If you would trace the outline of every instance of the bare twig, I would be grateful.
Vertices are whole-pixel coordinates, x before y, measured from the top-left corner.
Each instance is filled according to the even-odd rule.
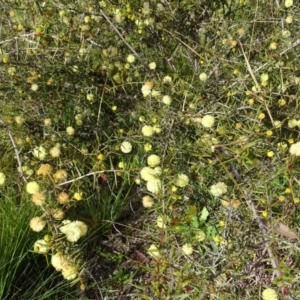
[[[21,177],[25,183],[27,183],[27,179],[25,177],[22,169],[22,165],[20,157],[20,153],[17,147],[13,136],[7,124],[0,118],[0,122],[6,130],[7,133],[13,146],[13,147],[16,157],[18,164],[18,171]]]
[[[57,186],[62,186],[67,184],[72,183],[79,180],[89,176],[98,175],[96,174],[111,173],[120,172],[124,172],[124,170],[122,169],[118,170],[107,170],[91,172],[78,177],[61,183],[57,184]],[[127,169],[126,171],[128,171]]]

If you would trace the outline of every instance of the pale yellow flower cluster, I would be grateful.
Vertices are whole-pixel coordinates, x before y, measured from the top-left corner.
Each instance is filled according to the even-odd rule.
[[[262,293],[262,299],[265,300],[279,300],[278,295],[275,290],[271,288],[269,288],[265,289]]]
[[[185,255],[190,256],[193,252],[193,246],[191,244],[187,243],[182,246],[182,250]]]
[[[300,142],[296,142],[298,143],[295,143],[291,145],[289,150],[290,154],[296,156],[300,156]]]
[[[86,224],[81,221],[74,221],[72,222],[68,220],[66,220],[62,223],[66,224],[58,229],[65,234],[68,241],[72,242],[76,242],[82,237],[86,235],[87,233],[88,228]]]
[[[33,150],[33,153],[34,157],[35,157],[41,160],[44,160],[47,154],[46,149],[42,146],[38,147]]]
[[[47,243],[44,239],[40,239],[35,242],[33,247],[34,251],[35,252],[41,254],[47,254],[49,250],[48,241]]]
[[[72,280],[76,278],[78,274],[78,272],[75,264],[64,256],[62,253],[59,252],[51,256],[51,263],[54,268],[58,271],[61,271],[63,277],[67,280]]]
[[[187,175],[183,174],[178,174],[174,184],[178,187],[184,187],[188,185],[189,183],[189,179]]]
[[[141,178],[147,182],[147,190],[153,194],[157,194],[161,189],[161,181],[158,177],[162,174],[162,169],[157,165],[160,164],[160,159],[157,155],[153,154],[149,156],[147,161],[149,165],[154,166],[154,168],[148,167],[144,167],[140,172]]]
[[[218,182],[218,183],[213,185],[210,187],[210,191],[213,196],[218,197],[227,192],[227,185],[223,182]]]
[[[132,144],[130,142],[126,141],[122,142],[122,143],[120,148],[123,153],[130,153],[132,149]]]
[[[46,225],[46,221],[43,218],[39,217],[35,217],[33,218],[32,218],[29,224],[30,227],[33,231],[38,232],[42,231]]]
[[[161,127],[158,125],[151,126],[149,125],[144,125],[142,128],[142,134],[145,136],[149,137],[153,135],[155,133],[160,133],[161,131]]]
[[[288,127],[291,128],[297,127],[300,128],[300,120],[292,119],[291,118],[288,122]]]

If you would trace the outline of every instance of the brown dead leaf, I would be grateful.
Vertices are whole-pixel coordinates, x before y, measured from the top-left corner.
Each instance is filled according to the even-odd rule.
[[[276,233],[289,239],[298,239],[299,237],[295,232],[291,230],[288,226],[281,222],[280,221],[277,225],[276,230],[275,228]]]

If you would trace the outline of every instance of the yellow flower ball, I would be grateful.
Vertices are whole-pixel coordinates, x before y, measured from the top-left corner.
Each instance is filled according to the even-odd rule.
[[[78,273],[77,269],[75,265],[70,263],[66,263],[68,264],[63,265],[62,270],[62,276],[67,280],[73,280],[77,277]]]
[[[38,170],[37,171],[37,175],[40,175],[47,176],[47,175],[52,173],[53,169],[53,167],[49,164],[42,164]]]
[[[172,98],[170,96],[166,95],[164,97],[163,95],[162,101],[164,104],[169,105],[171,104],[172,100]]]
[[[33,181],[34,182],[28,182],[26,186],[26,190],[28,193],[33,195],[34,194],[38,192],[39,192],[40,188],[37,182]]]
[[[40,192],[37,192],[32,195],[32,201],[35,205],[40,206],[45,205],[46,201],[46,197],[45,197],[44,193]]]
[[[157,178],[154,178],[147,181],[147,190],[152,193],[154,194],[158,194],[156,193],[160,192],[161,188],[161,180]]]
[[[210,187],[210,191],[213,196],[218,197],[227,192],[227,185],[223,182],[218,182],[217,184],[213,185]]]
[[[151,62],[149,65],[149,67],[151,70],[155,70],[156,68],[156,63],[155,62]]]
[[[160,157],[154,154],[150,155],[147,159],[147,162],[149,166],[153,168],[157,166],[161,163],[161,161]]]
[[[31,86],[31,90],[36,91],[38,90],[38,85],[36,84],[32,84]]]
[[[187,175],[183,174],[178,174],[177,178],[176,179],[174,184],[179,187],[186,187],[189,183],[189,179]]]
[[[151,151],[152,149],[152,145],[148,143],[147,142],[144,146],[144,151],[147,152]]]
[[[189,256],[193,253],[193,249],[192,245],[187,243],[188,244],[184,244],[182,247],[182,250],[185,255]]]
[[[70,199],[69,200],[69,195],[67,193],[63,192],[59,193],[57,197],[57,201],[61,204],[66,204],[68,203]]]
[[[167,75],[167,77],[166,75],[163,79],[163,83],[172,83],[172,78],[171,77]]]
[[[135,56],[131,54],[129,54],[126,59],[128,63],[133,63],[135,60]]]
[[[290,154],[296,156],[300,156],[300,142],[296,142],[298,143],[295,143],[291,145],[289,150]]]
[[[53,175],[53,178],[56,183],[58,182],[62,182],[67,179],[67,171],[63,169],[61,169],[57,170]]]
[[[130,142],[126,141],[122,142],[122,143],[120,148],[123,153],[130,153],[132,149],[132,146]]]
[[[47,126],[51,126],[52,124],[52,120],[50,118],[46,118],[45,120],[44,118],[44,125]]]
[[[287,8],[291,8],[289,7],[293,6],[293,0],[285,0],[285,7]]]
[[[265,300],[279,300],[278,295],[275,290],[271,288],[268,288],[264,290],[262,294],[262,299]]]
[[[33,155],[37,158],[41,160],[44,160],[47,154],[46,149],[43,147],[42,146],[35,148],[33,151]]]
[[[206,81],[208,77],[206,73],[202,72],[204,73],[202,73],[199,75],[199,79],[204,82]]]
[[[141,169],[140,174],[141,178],[146,181],[148,181],[154,179],[155,179],[155,172],[152,168],[148,167],[145,167]]]
[[[75,130],[72,126],[68,126],[66,129],[66,133],[70,136],[73,136],[75,132]]]
[[[33,247],[34,251],[35,252],[39,254],[47,254],[47,253],[49,249],[48,244],[44,239],[40,239],[35,242]]]
[[[146,125],[142,127],[142,133],[144,136],[148,136],[149,137],[153,135],[154,134],[154,130],[152,126]]]
[[[145,208],[151,208],[153,206],[154,202],[153,198],[149,196],[144,196],[142,199],[142,203]]]
[[[206,234],[201,230],[199,230],[195,236],[195,239],[199,242],[201,242],[205,240],[206,238]]]
[[[214,124],[215,120],[213,116],[209,115],[204,116],[201,120],[201,124],[206,128],[211,128]]]
[[[62,220],[64,218],[65,214],[63,210],[61,209],[55,209],[52,211],[52,215],[54,219],[58,220]]]
[[[31,219],[29,225],[32,230],[36,232],[39,232],[43,230],[46,225],[46,221],[40,217],[35,217]]]
[[[57,145],[53,147],[49,150],[50,155],[54,158],[55,158],[59,157],[61,153],[60,146],[61,145]]]
[[[61,271],[63,267],[64,263],[65,265],[67,261],[66,259],[62,254],[58,252],[59,253],[57,253],[53,255],[52,255],[51,259],[51,263],[54,268],[58,271]]]
[[[83,196],[82,192],[76,192],[73,197],[74,199],[78,201],[82,200]]]

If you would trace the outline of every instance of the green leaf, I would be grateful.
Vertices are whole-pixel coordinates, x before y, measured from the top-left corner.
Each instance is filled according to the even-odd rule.
[[[200,218],[199,220],[203,222],[205,222],[207,219],[209,215],[209,213],[206,207],[203,207],[202,211],[201,212]]]

